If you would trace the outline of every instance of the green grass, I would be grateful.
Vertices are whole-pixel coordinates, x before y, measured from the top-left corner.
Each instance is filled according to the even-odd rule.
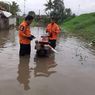
[[[17,22],[16,22],[19,27],[20,23],[25,19],[23,17],[19,17],[17,20]]]
[[[82,37],[88,41],[90,41],[95,40],[95,13],[90,13],[88,14],[84,14],[76,17],[68,21],[61,25],[63,29],[67,30],[68,31],[76,34],[81,37]]]

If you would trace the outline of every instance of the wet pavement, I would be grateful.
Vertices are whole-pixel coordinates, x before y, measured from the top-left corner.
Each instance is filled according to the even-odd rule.
[[[36,27],[31,29],[36,38],[34,41],[31,42],[32,48],[31,46],[32,51],[30,56],[23,57],[19,58],[19,48],[17,32],[15,29],[8,31],[0,31],[0,95],[95,95],[95,50],[91,49],[86,42],[84,42],[76,37],[66,35],[63,33],[59,36],[56,49],[58,53],[53,53],[49,55],[49,57],[42,58],[38,58],[35,56],[36,52],[34,48],[36,39],[39,39],[40,37],[44,32],[44,28],[38,28]]]

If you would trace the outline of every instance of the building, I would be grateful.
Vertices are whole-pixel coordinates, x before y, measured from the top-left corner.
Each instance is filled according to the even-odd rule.
[[[16,26],[16,17],[13,17],[12,14],[6,11],[5,10],[4,8],[0,7],[0,30],[7,29],[8,29],[12,27]]]

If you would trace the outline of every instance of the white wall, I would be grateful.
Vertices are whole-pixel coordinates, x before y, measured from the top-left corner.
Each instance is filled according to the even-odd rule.
[[[9,25],[13,25],[16,26],[16,18],[14,17],[10,17],[9,20]]]

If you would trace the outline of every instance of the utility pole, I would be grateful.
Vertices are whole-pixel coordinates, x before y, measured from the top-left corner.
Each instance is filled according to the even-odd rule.
[[[39,11],[39,17],[40,15],[40,9]]]
[[[25,4],[26,0],[24,0],[24,16],[25,14],[25,8],[26,8]]]
[[[51,19],[52,14],[51,16],[52,9],[52,0],[50,0],[50,21]]]
[[[78,6],[78,15],[80,15],[80,3]]]

